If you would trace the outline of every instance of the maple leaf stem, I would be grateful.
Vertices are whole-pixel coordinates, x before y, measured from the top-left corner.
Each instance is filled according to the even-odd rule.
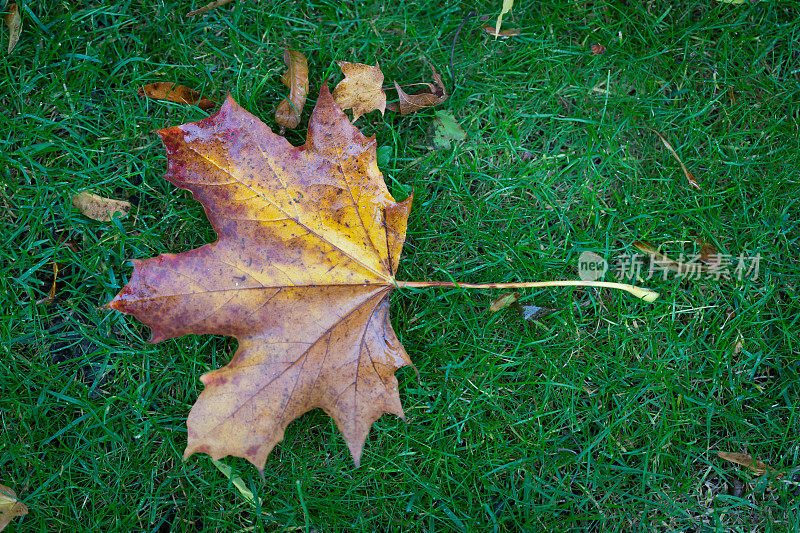
[[[647,302],[653,302],[659,297],[659,293],[649,289],[638,287],[632,285],[612,282],[596,281],[564,280],[557,280],[553,281],[498,283],[461,283],[445,281],[395,281],[398,287],[405,288],[449,287],[467,289],[514,289],[570,286],[581,287],[597,287],[623,290]]]

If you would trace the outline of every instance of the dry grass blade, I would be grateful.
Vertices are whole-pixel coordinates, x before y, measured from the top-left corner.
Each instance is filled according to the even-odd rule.
[[[700,190],[700,186],[696,178],[692,173],[685,165],[682,161],[673,147],[665,137],[659,132],[655,130],[652,130],[659,138],[680,165],[689,184],[696,189]]]
[[[193,17],[210,11],[217,8],[225,5],[234,1],[235,0],[217,0],[212,2],[201,8],[191,11],[186,14],[186,17]]]

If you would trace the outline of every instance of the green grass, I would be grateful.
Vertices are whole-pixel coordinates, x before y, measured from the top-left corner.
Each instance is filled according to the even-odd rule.
[[[148,346],[146,328],[131,318],[97,309],[122,287],[132,270],[125,260],[190,249],[215,238],[200,205],[162,179],[166,156],[152,130],[202,118],[201,110],[139,99],[136,88],[154,81],[178,81],[220,101],[227,92],[275,129],[273,111],[285,90],[279,80],[285,43],[308,55],[313,99],[323,79],[340,80],[336,59],[380,64],[388,81],[417,82],[428,74],[420,59],[430,60],[451,84],[450,53],[454,33],[470,9],[495,15],[501,3],[238,2],[191,20],[182,15],[196,4],[153,2],[22,2],[23,35],[13,54],[0,56],[0,145],[2,256],[0,335],[0,482],[13,487],[31,510],[10,531],[106,531],[451,530],[788,531],[800,529],[800,341],[800,226],[800,34],[796,2],[766,2],[737,6],[711,1],[688,3],[654,2],[521,2],[506,20],[523,31],[519,37],[495,41],[482,32],[477,17],[465,23],[455,50],[456,90],[442,108],[452,111],[470,137],[447,152],[430,151],[425,133],[434,110],[406,116],[370,114],[357,124],[393,152],[382,170],[395,197],[416,193],[400,280],[512,281],[577,278],[577,255],[588,249],[610,258],[635,252],[630,242],[709,241],[724,254],[762,255],[758,280],[640,280],[664,295],[652,306],[610,291],[557,289],[524,293],[526,302],[561,310],[537,322],[525,323],[512,309],[490,315],[485,307],[500,294],[427,289],[393,296],[393,324],[421,375],[407,368],[398,373],[409,424],[387,415],[375,424],[356,470],[332,421],[317,410],[294,422],[268,460],[265,482],[244,460],[225,459],[261,502],[252,506],[204,454],[181,462],[187,413],[202,388],[198,375],[225,364],[236,346],[231,338],[191,336]],[[109,224],[88,220],[70,205],[70,192],[87,189],[136,204],[129,216]],[[759,477],[716,457],[715,450],[749,452],[784,475]],[[703,186],[693,190],[651,129],[664,133]],[[57,302],[36,305],[47,293],[53,260],[64,266]],[[303,126],[286,136],[297,145],[304,139]],[[608,47],[603,55],[590,54],[594,42]]]

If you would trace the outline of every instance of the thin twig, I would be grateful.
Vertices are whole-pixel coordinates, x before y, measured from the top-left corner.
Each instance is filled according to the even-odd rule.
[[[464,18],[457,30],[454,36],[452,45],[451,50],[450,58],[451,72],[452,83],[451,96],[455,91],[456,85],[456,75],[454,67],[454,52],[458,37],[461,30],[468,19],[477,14],[475,11],[470,11]]]

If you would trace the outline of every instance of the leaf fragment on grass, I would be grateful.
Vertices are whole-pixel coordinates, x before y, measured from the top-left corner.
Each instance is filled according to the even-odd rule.
[[[132,205],[126,201],[106,198],[86,191],[82,191],[73,195],[72,200],[72,205],[79,209],[85,216],[94,220],[105,222],[110,222],[116,213],[120,213],[120,217],[128,215]]]
[[[606,47],[601,44],[597,43],[599,44],[595,44],[591,45],[590,49],[593,55],[599,55],[603,54],[606,50]]]
[[[342,61],[337,62],[345,77],[334,89],[333,94],[334,99],[342,110],[353,109],[353,122],[361,116],[374,110],[378,110],[384,115],[386,107],[386,95],[382,88],[384,76],[377,63],[373,66],[359,63],[353,63]]]
[[[737,355],[741,353],[743,346],[744,338],[740,330],[737,330],[737,334],[735,342],[733,346],[732,351],[733,355]]]
[[[527,321],[534,321],[539,320],[558,310],[552,308],[536,306],[534,305],[525,305],[520,307],[523,315],[523,318]]]
[[[521,31],[517,28],[511,28],[504,30],[497,31],[495,27],[487,24],[482,27],[483,31],[496,38],[499,37],[503,38],[507,38],[520,35]]]
[[[8,6],[8,10],[4,15],[4,20],[9,32],[9,40],[7,52],[10,55],[18,43],[20,37],[22,25],[21,17],[19,13],[19,9],[17,3],[12,3]]]
[[[501,11],[496,20],[495,29],[495,35],[499,34],[503,19],[504,15],[512,10],[514,2],[514,0],[503,0]]]
[[[759,460],[756,460],[749,455],[736,452],[728,452],[718,451],[717,454],[721,459],[743,466],[758,476],[764,475],[768,470],[774,470],[766,465],[765,463]]]
[[[209,3],[203,7],[186,13],[185,17],[193,17],[210,11],[217,8],[225,5],[234,1],[235,0],[217,0]]]
[[[509,306],[514,303],[518,300],[520,296],[520,292],[515,292],[511,293],[507,293],[503,295],[492,301],[488,309],[488,312],[495,313]]]
[[[139,96],[153,99],[169,101],[185,105],[194,105],[205,111],[215,106],[215,102],[203,96],[198,92],[185,86],[169,82],[157,82],[140,87],[138,94]]]
[[[680,165],[689,184],[696,189],[700,190],[700,185],[695,177],[682,161],[677,153],[673,147],[665,137],[659,132],[655,130],[652,130],[659,138],[672,155]]]
[[[29,514],[27,506],[18,500],[15,491],[4,485],[0,484],[0,531],[4,530],[6,527],[14,518]]]
[[[397,82],[394,82],[395,88],[398,94],[399,102],[386,104],[386,109],[399,113],[403,116],[423,109],[441,104],[449,97],[441,77],[438,73],[433,65],[429,65],[432,70],[433,83],[416,83],[411,85],[422,85],[426,87],[413,94],[406,93]]]
[[[288,48],[284,52],[284,61],[287,67],[281,79],[282,83],[289,89],[289,96],[281,101],[275,112],[276,121],[282,128],[294,129],[299,125],[301,116],[309,88],[308,66],[306,57],[301,52]]]
[[[437,150],[450,150],[452,141],[462,141],[467,138],[467,134],[449,111],[440,110],[435,112],[435,116],[431,122],[429,129],[433,148]]]

